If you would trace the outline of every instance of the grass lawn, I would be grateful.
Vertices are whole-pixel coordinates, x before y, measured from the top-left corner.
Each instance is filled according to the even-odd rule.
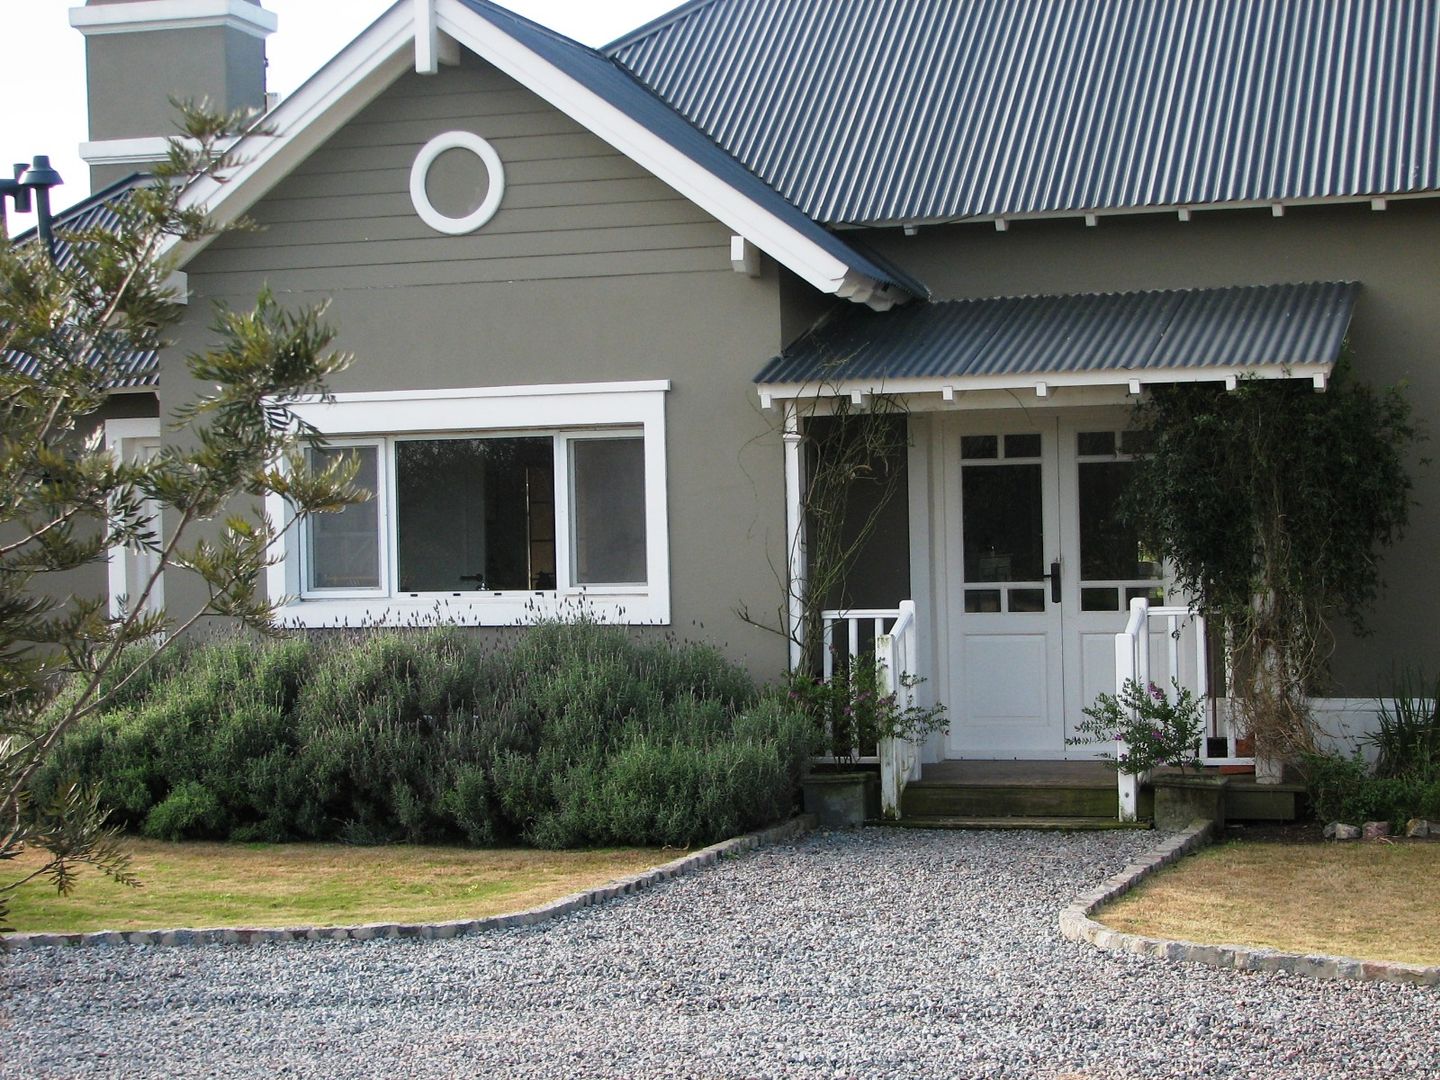
[[[1440,843],[1423,842],[1318,844],[1256,843],[1237,841],[1209,848],[1158,874],[1095,917],[1106,926],[1119,931],[1207,943],[1260,945],[1291,952],[1342,955],[1364,959],[1440,965],[1440,922],[1435,919],[1436,885],[1440,880]]]
[[[37,878],[12,897],[9,924],[23,932],[69,932],[234,926],[346,925],[373,922],[435,922],[517,911],[648,868],[676,855],[652,849],[620,849],[591,851],[479,850],[445,847],[164,843],[137,839],[130,843],[133,870],[143,883],[139,889],[120,886],[90,869],[83,870],[71,897],[59,897],[52,884]],[[27,853],[3,868],[9,880],[40,863],[39,853]]]

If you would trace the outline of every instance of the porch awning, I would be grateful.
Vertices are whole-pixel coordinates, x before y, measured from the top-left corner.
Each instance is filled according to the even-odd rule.
[[[818,324],[765,366],[755,379],[762,398],[875,393],[914,393],[1029,388],[1045,397],[1050,387],[1124,385],[1133,393],[1144,383],[1238,379],[1243,376],[1305,378],[1322,387],[1340,352],[1360,287],[1356,282],[1338,282],[1119,293],[1013,297],[909,304],[884,313],[842,311]]]

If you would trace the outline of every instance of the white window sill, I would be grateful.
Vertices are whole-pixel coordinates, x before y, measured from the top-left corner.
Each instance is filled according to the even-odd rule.
[[[644,591],[625,592],[609,589],[602,592],[534,593],[437,595],[293,600],[277,610],[277,621],[284,626],[303,628],[352,628],[378,626],[426,626],[431,625],[498,626],[523,625],[546,619],[571,619],[583,616],[605,623],[667,625],[671,619],[666,603]]]

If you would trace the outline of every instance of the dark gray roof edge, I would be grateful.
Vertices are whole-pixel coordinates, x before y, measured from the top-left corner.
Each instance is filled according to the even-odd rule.
[[[930,291],[911,276],[866,255],[805,214],[649,88],[621,64],[595,50],[487,0],[459,0],[469,10],[534,51],[631,118],[681,154],[763,208],[856,273],[867,277],[881,287],[890,287],[911,296],[926,297]]]
[[[111,201],[147,179],[149,174],[141,172],[136,172],[118,180],[53,214],[53,225],[57,227],[65,227],[86,213]],[[13,243],[20,244],[35,239],[37,235],[37,227],[32,227],[10,238]]]
[[[977,314],[1018,304],[1073,303],[1078,311],[1092,301],[1120,301],[1145,298],[1182,305],[1189,300],[1203,300],[1241,293],[1260,298],[1318,291],[1330,293],[1331,306],[1340,308],[1328,319],[1325,350],[1334,355],[1317,363],[1333,363],[1338,356],[1362,284],[1357,280],[1288,282],[1171,289],[1147,289],[1081,293],[1035,293],[945,300],[909,305],[888,314],[844,309],[825,313],[808,330],[764,365],[751,381],[761,386],[804,385],[821,379],[926,378],[947,379],[967,376],[966,372],[915,372],[913,352],[943,345],[947,329],[952,337],[972,329],[943,321],[946,314],[972,308]],[[1208,363],[1153,363],[1153,359],[1176,325],[1179,305],[1155,331],[1147,347],[1136,341],[1136,363],[1108,364],[1096,370],[1142,374],[1147,370],[1224,369]],[[871,370],[881,359],[872,354],[876,345],[896,350],[885,372]],[[972,341],[972,353],[979,353],[998,333],[995,327],[986,328],[980,323],[981,340]],[[1010,374],[1063,373],[1073,369],[1058,365],[1047,368],[1015,368]],[[1232,366],[1237,367],[1288,367],[1290,362],[1272,360]],[[854,349],[851,336],[863,329],[867,340]],[[850,352],[838,365],[826,355]],[[994,375],[1008,372],[990,370],[968,374]],[[862,370],[847,372],[840,369],[853,364]],[[1005,337],[1013,340],[1013,332],[1007,327]],[[1193,323],[1183,328],[1193,332]]]

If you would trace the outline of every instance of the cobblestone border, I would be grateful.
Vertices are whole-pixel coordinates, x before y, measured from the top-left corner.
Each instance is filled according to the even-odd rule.
[[[213,944],[257,944],[313,940],[372,940],[382,938],[446,939],[484,931],[535,925],[682,876],[690,875],[727,857],[797,838],[816,828],[814,815],[801,815],[780,824],[717,843],[645,871],[520,912],[475,919],[430,923],[377,923],[349,926],[270,928],[217,928],[75,933],[23,933],[0,935],[0,953],[47,946],[75,947],[105,945],[178,946]]]
[[[1089,943],[1101,949],[1126,952],[1166,960],[1195,962],[1218,968],[1258,972],[1283,972],[1319,979],[1382,982],[1433,986],[1440,985],[1440,967],[1364,960],[1329,955],[1289,953],[1266,948],[1235,945],[1217,945],[1143,936],[1111,930],[1090,918],[1100,908],[1124,895],[1147,877],[1210,842],[1216,829],[1210,820],[1197,820],[1097,887],[1076,896],[1059,915],[1060,933],[1069,940]]]

